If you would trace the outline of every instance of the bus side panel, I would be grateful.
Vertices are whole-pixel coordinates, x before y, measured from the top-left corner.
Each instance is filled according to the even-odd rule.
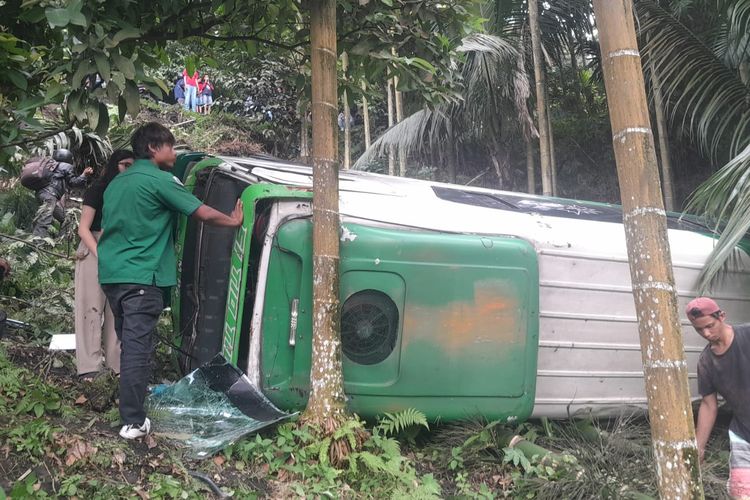
[[[514,238],[486,237],[392,229],[346,224],[341,249],[342,340],[345,388],[352,410],[366,416],[415,406],[432,418],[455,419],[477,414],[492,418],[527,418],[534,404],[538,332],[538,274],[535,251],[526,241]],[[275,262],[280,263],[292,254],[298,257],[301,287],[298,294],[267,294],[263,326],[262,383],[267,396],[283,408],[302,407],[309,387],[311,320],[311,226],[309,220],[300,219],[286,223],[278,231]],[[300,299],[295,346],[288,345],[291,299]],[[276,268],[269,276],[269,292],[276,282],[289,282],[288,274]]]

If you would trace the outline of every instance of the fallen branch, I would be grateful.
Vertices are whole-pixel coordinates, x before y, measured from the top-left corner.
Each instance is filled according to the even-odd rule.
[[[63,254],[47,250],[36,244],[30,241],[3,233],[0,233],[0,237],[2,237],[16,241],[33,247],[38,251],[52,255],[63,259],[70,260],[70,257]]]

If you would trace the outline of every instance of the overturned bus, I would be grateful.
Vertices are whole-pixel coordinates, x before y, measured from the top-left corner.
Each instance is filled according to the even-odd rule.
[[[550,198],[350,171],[340,173],[340,276],[341,332],[345,389],[351,409],[364,417],[414,407],[433,419],[451,420],[479,414],[491,419],[522,420],[531,416],[565,417],[583,412],[604,415],[644,409],[646,402],[638,334],[620,206]],[[192,370],[220,353],[246,373],[253,383],[282,410],[303,409],[309,393],[312,323],[312,169],[264,158],[223,158],[192,155],[177,165],[187,187],[207,204],[228,213],[240,197],[244,202],[245,222],[238,230],[208,226],[184,217],[178,230],[179,282],[173,301],[175,335],[188,355],[178,358],[183,371]],[[713,246],[713,236],[703,225],[672,215],[667,220],[680,306],[693,297],[697,276]],[[736,270],[726,272],[714,295],[734,322],[750,321],[748,256],[739,249]],[[697,358],[705,343],[683,318],[683,329],[692,394],[696,395],[695,373]]]

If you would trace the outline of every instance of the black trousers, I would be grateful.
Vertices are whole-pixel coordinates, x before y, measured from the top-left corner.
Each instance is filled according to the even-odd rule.
[[[119,397],[119,409],[122,423],[126,425],[131,424],[141,425],[146,417],[144,402],[148,385],[152,372],[152,362],[154,347],[153,334],[163,307],[163,295],[160,287],[134,284],[106,284],[102,287],[113,313],[116,333],[121,342]]]

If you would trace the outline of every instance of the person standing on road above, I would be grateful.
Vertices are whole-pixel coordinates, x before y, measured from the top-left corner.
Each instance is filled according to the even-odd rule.
[[[196,112],[197,101],[198,85],[199,75],[197,70],[193,72],[192,76],[188,75],[187,69],[183,69],[184,87],[184,109]]]
[[[243,206],[239,199],[231,214],[227,215],[207,206],[185,189],[178,179],[166,171],[172,168],[176,159],[174,148],[175,138],[169,130],[160,124],[152,122],[142,126],[132,135],[131,144],[136,160],[128,169],[114,178],[104,193],[102,235],[98,244],[99,262],[99,279],[113,313],[116,333],[121,342],[119,409],[123,425],[119,434],[127,440],[145,436],[151,431],[151,425],[143,407],[152,368],[151,364],[154,347],[153,334],[163,307],[163,289],[176,285],[177,275],[173,236],[173,219],[178,214],[193,217],[207,224],[229,227],[239,227],[243,220]]]
[[[709,343],[700,355],[697,368],[699,393],[702,395],[696,428],[696,434],[699,456],[702,462],[707,443],[718,413],[718,394],[732,407],[733,416],[729,429],[730,451],[730,475],[728,485],[728,493],[734,498],[750,498],[750,324],[733,326],[725,322],[726,314],[715,301],[707,297],[699,297],[688,303],[686,309],[687,316],[695,330]]]

